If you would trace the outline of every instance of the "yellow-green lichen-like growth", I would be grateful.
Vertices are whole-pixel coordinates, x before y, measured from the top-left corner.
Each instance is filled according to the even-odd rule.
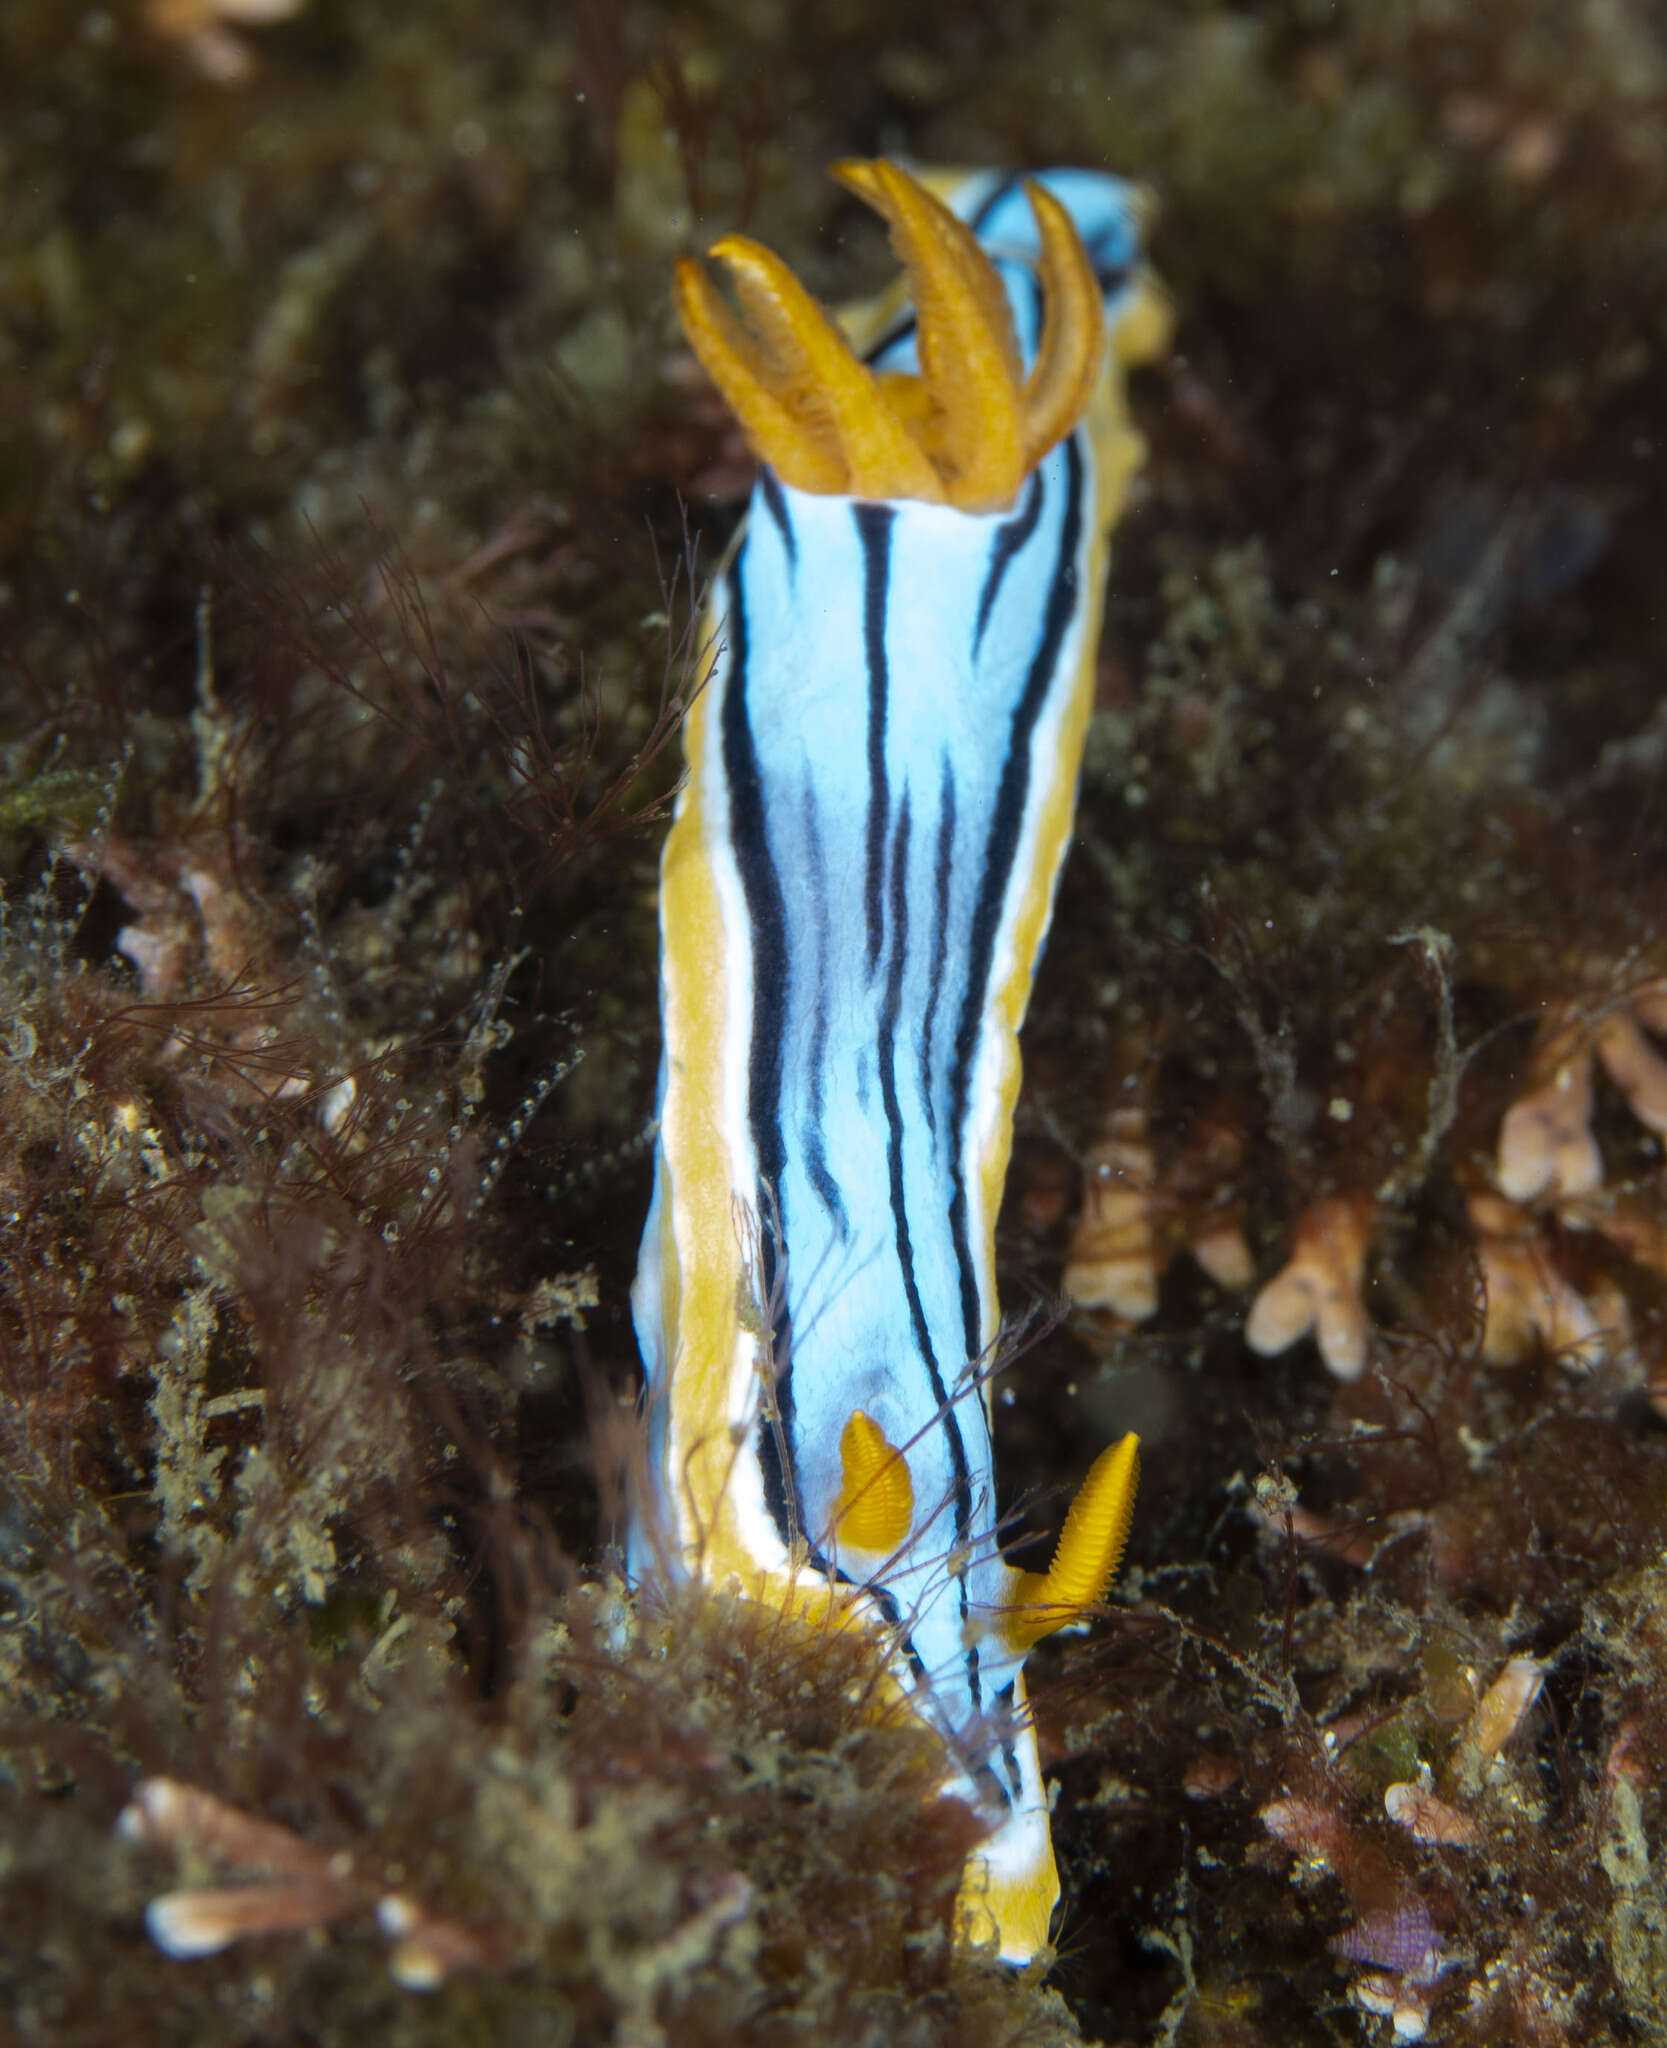
[[[810,493],[945,503],[973,513],[1005,510],[1039,459],[1082,420],[1100,375],[1107,342],[1100,290],[1076,227],[1061,202],[1034,180],[1024,187],[1039,231],[1044,318],[1036,360],[1026,374],[1001,278],[971,229],[923,184],[894,163],[882,159],[839,163],[833,175],[886,219],[917,310],[920,371],[876,373],[860,361],[836,323],[774,254],[746,236],[725,235],[708,252],[726,268],[741,309],[738,319],[697,262],[679,264],[675,287],[677,311],[690,345],[737,415],[754,452],[787,484]]]

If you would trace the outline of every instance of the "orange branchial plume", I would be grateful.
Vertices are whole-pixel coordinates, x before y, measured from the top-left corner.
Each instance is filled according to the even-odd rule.
[[[727,269],[741,313],[738,319],[698,262],[680,262],[674,286],[678,313],[689,343],[737,415],[756,454],[794,488],[817,493],[946,503],[974,513],[1005,509],[1039,459],[1079,422],[1100,375],[1106,347],[1104,311],[1091,266],[1068,211],[1039,184],[1025,187],[1040,235],[1044,322],[1036,362],[1024,375],[1006,296],[995,269],[967,225],[901,167],[883,160],[841,162],[833,175],[887,220],[917,308],[920,373],[875,373],[859,362],[834,322],[775,255],[747,237],[726,235],[708,253]]]
[[[913,1480],[904,1455],[890,1444],[880,1426],[862,1410],[854,1410],[841,1435],[842,1484],[836,1511],[836,1526],[839,1543],[867,1551],[893,1553],[905,1542],[913,1522]]]
[[[1015,1649],[1026,1648],[1047,1634],[1074,1621],[1103,1598],[1122,1556],[1133,1508],[1138,1476],[1138,1438],[1131,1433],[1099,1455],[1083,1482],[1070,1510],[1049,1572],[1019,1574],[1004,1622],[1006,1636]]]

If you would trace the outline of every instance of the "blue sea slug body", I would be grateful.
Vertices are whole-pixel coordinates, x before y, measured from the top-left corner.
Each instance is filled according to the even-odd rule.
[[[717,577],[703,625],[711,672],[687,719],[688,776],[664,853],[661,906],[664,1050],[655,1187],[633,1302],[648,1384],[652,1482],[633,1550],[798,1613],[858,1609],[891,1634],[900,1684],[959,1760],[952,1783],[994,1823],[962,1887],[961,1932],[1020,1962],[1045,1946],[1058,1885],[1022,1666],[1031,1643],[1100,1600],[1124,1543],[1137,1466],[1133,1437],[1106,1451],[1085,1480],[1049,1574],[1017,1572],[1002,1559],[987,1388],[1001,1330],[993,1249],[1020,1073],[1018,1038],[1070,829],[1093,680],[1110,536],[1142,452],[1125,407],[1124,368],[1158,352],[1168,328],[1162,298],[1139,263],[1137,194],[1102,173],[913,175],[882,160],[835,173],[889,222],[907,285],[836,324],[767,249],[736,235],[718,242],[740,317],[697,263],[679,267],[678,308],[692,345],[739,417],[762,466],[745,526]]]

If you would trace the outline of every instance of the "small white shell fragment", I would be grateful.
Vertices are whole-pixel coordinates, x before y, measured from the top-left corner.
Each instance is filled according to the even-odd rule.
[[[1543,1685],[1544,1669],[1536,1659],[1517,1656],[1508,1661],[1480,1701],[1473,1724],[1472,1739],[1483,1760],[1493,1757],[1508,1741],[1537,1700]]]
[[[1159,1256],[1152,1216],[1156,1185],[1156,1165],[1143,1110],[1123,1109],[1113,1113],[1087,1158],[1081,1212],[1075,1227],[1062,1278],[1063,1292],[1081,1308],[1109,1311],[1134,1323],[1150,1318],[1158,1307]]]
[[[1603,1161],[1590,1125],[1593,1111],[1592,1055],[1587,1047],[1561,1065],[1546,1084],[1524,1095],[1511,1105],[1501,1124],[1497,1160],[1497,1178],[1500,1191],[1512,1202],[1527,1203],[1546,1197],[1567,1197],[1590,1193],[1603,1183]]]
[[[334,1901],[314,1883],[293,1880],[164,1894],[150,1903],[145,1914],[146,1929],[157,1948],[175,1960],[195,1959],[218,1953],[236,1941],[253,1936],[307,1931],[328,1921]]]
[[[1325,1364],[1338,1379],[1357,1380],[1366,1368],[1371,1330],[1362,1294],[1371,1212],[1370,1200],[1357,1195],[1338,1195],[1314,1203],[1297,1221],[1289,1261],[1256,1295],[1244,1328],[1247,1343],[1261,1356],[1280,1354],[1312,1331]]]
[[[1473,1846],[1479,1839],[1480,1830],[1472,1819],[1422,1786],[1409,1782],[1397,1782],[1387,1786],[1384,1795],[1384,1807],[1389,1818],[1405,1828],[1418,1840],[1435,1845],[1452,1846]]]

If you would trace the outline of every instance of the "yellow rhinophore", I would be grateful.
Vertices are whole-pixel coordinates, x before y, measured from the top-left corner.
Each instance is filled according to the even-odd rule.
[[[903,1453],[888,1441],[881,1426],[861,1409],[854,1410],[841,1435],[842,1483],[834,1519],[839,1542],[872,1553],[890,1553],[901,1547],[911,1531],[914,1511],[913,1479]]]
[[[730,275],[743,318],[735,317],[700,264],[685,259],[676,269],[675,304],[689,342],[735,412],[755,452],[789,485],[805,491],[880,500],[913,499],[984,513],[1007,508],[1038,461],[1082,419],[1100,376],[1106,348],[1105,316],[1094,274],[1066,208],[1038,182],[1025,185],[1040,237],[1044,324],[1035,364],[1025,375],[1005,292],[993,265],[970,228],[923,184],[892,162],[838,164],[833,175],[886,219],[917,310],[920,372],[874,372],[859,361],[841,330],[775,254],[744,235],[725,235],[708,252]]]

